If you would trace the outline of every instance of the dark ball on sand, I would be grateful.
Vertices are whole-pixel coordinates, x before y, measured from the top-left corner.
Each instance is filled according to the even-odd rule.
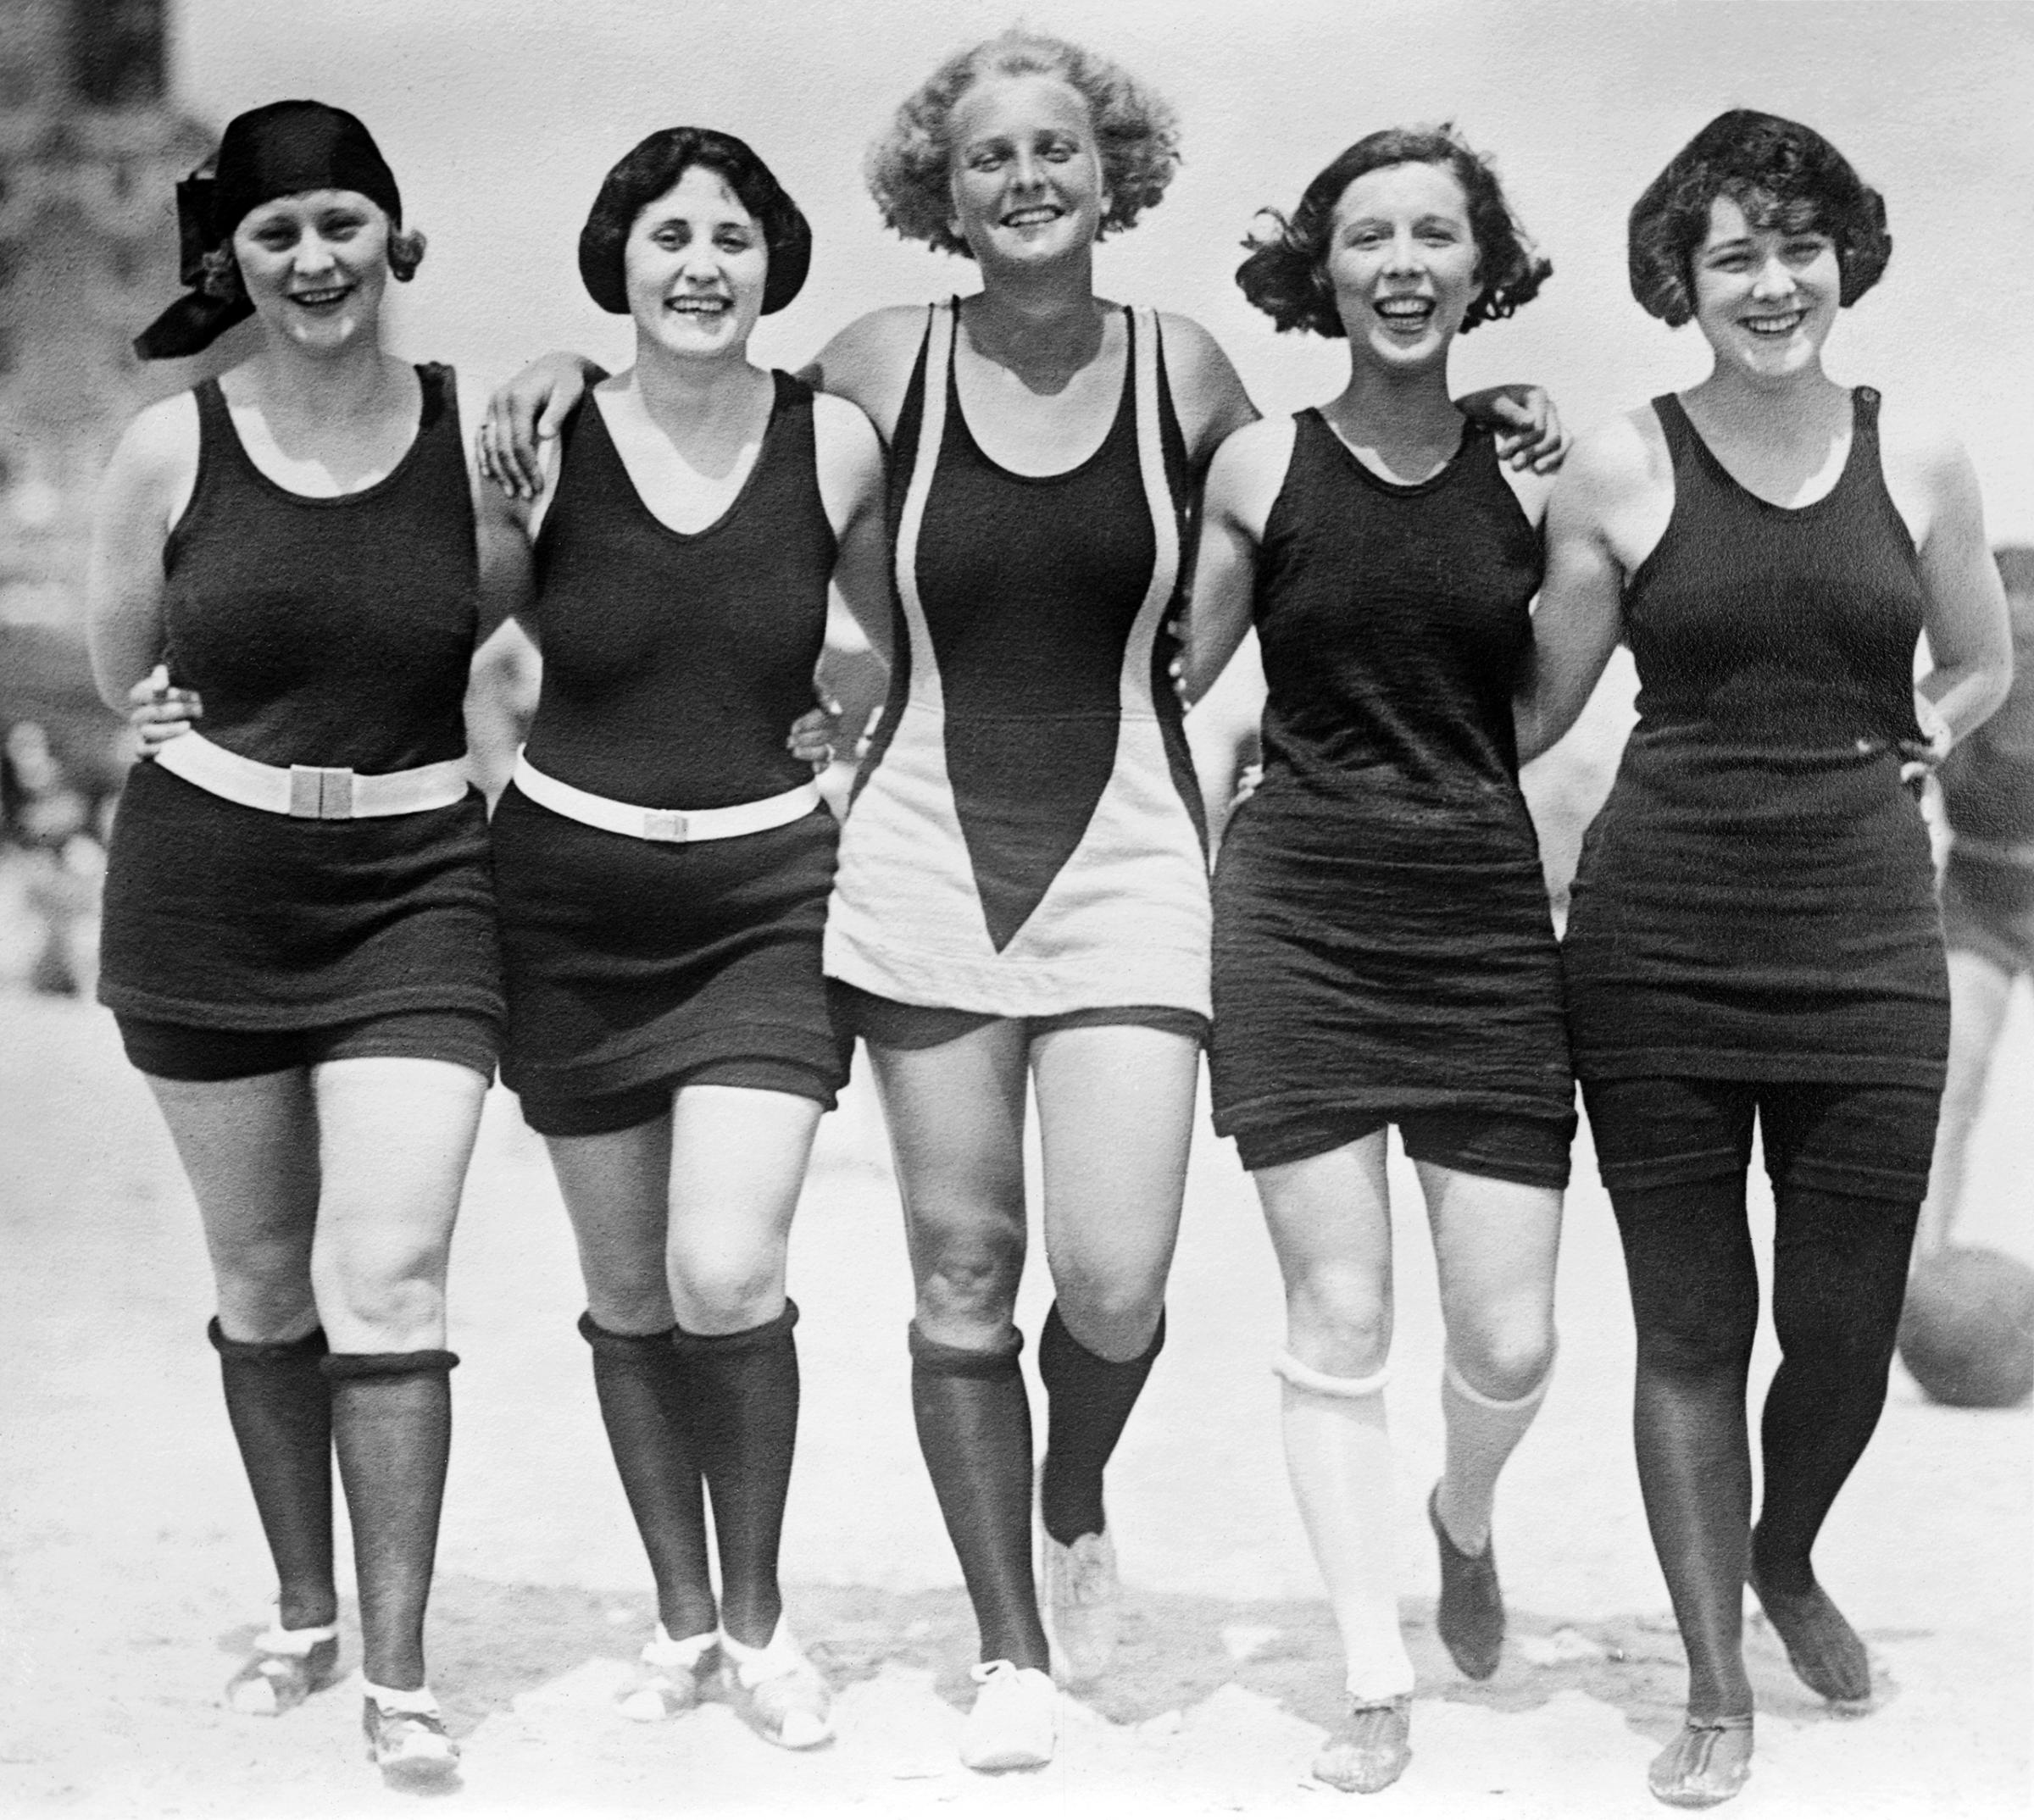
[[[1903,1362],[1931,1400],[1954,1407],[2000,1408],[2024,1403],[2034,1391],[2034,1271],[2014,1256],[1985,1247],[1948,1247],[1918,1259],[1909,1281],[1897,1342]]]

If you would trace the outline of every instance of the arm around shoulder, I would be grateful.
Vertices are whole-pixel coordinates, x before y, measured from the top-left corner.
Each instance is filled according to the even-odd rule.
[[[1178,683],[1187,705],[1198,702],[1213,687],[1250,628],[1254,607],[1257,562],[1266,524],[1290,464],[1295,431],[1290,418],[1248,423],[1233,433],[1217,449],[1209,466]]]
[[[890,662],[892,631],[890,553],[885,510],[885,469],[882,449],[873,426],[861,408],[846,398],[820,393],[814,398],[814,423],[820,491],[838,545],[832,581],[834,591],[884,663]]]
[[[898,305],[868,312],[837,332],[797,376],[819,391],[853,402],[867,418],[885,445],[892,440],[929,318],[923,306]]]
[[[162,659],[164,644],[162,610],[164,549],[171,527],[187,503],[197,477],[199,421],[194,396],[186,392],[152,405],[138,415],[124,433],[103,476],[95,509],[87,578],[87,637],[95,681],[106,704],[124,715],[131,707],[130,692]]]
[[[1528,763],[1557,744],[1579,719],[1621,636],[1623,593],[1631,547],[1620,548],[1620,533],[1628,541],[1636,519],[1643,521],[1658,480],[1651,451],[1637,422],[1627,417],[1603,426],[1578,440],[1548,499],[1545,520],[1546,570],[1533,621],[1532,646],[1514,694],[1520,763]]]

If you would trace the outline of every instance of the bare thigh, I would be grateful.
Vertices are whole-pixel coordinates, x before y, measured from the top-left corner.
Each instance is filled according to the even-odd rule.
[[[254,1343],[301,1339],[319,1323],[310,1268],[320,1185],[317,1123],[308,1070],[297,1068],[225,1081],[193,1082],[145,1076],[167,1124],[197,1205],[217,1290],[219,1318],[227,1337]]]
[[[1031,1055],[1041,1124],[1044,1237],[1061,1318],[1080,1344],[1107,1359],[1129,1359],[1148,1349],[1159,1318],[1179,1229],[1198,1078],[1198,1046],[1181,1034],[1134,1025],[1100,1025],[1048,1031],[1035,1040]]]
[[[334,1350],[352,1352],[396,1352],[442,1348],[445,1344],[445,1282],[451,1241],[487,1082],[473,1069],[447,1061],[407,1057],[349,1057],[320,1064],[311,1071],[317,1116],[320,1189],[311,1270],[320,1313]]]
[[[1257,1171],[1254,1178],[1286,1289],[1288,1350],[1299,1362],[1331,1376],[1364,1379],[1384,1368],[1393,1331],[1391,1212],[1386,1171],[1387,1134],[1382,1129],[1322,1154]]]
[[[814,1099],[773,1090],[703,1084],[677,1090],[671,1112],[620,1132],[546,1140],[574,1229],[592,1320],[613,1332],[651,1333],[678,1324],[703,1334],[736,1332],[772,1320],[783,1309],[788,1237],[821,1108]]]
[[[1450,1358],[1473,1388],[1498,1401],[1511,1401],[1534,1390],[1552,1362],[1554,1339],[1553,1311],[1562,1212],[1561,1191],[1470,1174],[1437,1164],[1418,1162],[1435,1250]]]
[[[929,1049],[870,1048],[898,1176],[916,1294],[915,1323],[927,1340],[975,1351],[993,1350],[1009,1339],[1026,1246],[1023,1158],[1028,1035],[1020,1021],[998,1021]]]

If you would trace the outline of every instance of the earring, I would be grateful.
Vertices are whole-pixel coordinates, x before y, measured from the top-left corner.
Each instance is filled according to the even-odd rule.
[[[236,302],[244,299],[245,291],[241,273],[230,247],[222,245],[202,255],[198,288],[206,296],[224,302]]]

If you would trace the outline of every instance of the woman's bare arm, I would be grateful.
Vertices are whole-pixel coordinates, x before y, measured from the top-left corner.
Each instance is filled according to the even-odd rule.
[[[135,691],[150,681],[166,652],[163,609],[164,547],[173,522],[190,497],[197,467],[198,428],[195,399],[187,392],[161,402],[143,411],[125,431],[103,474],[96,508],[87,574],[87,640],[95,682],[106,705],[124,715],[136,706]]]
[[[1612,528],[1643,513],[1657,480],[1645,441],[1631,419],[1622,419],[1580,440],[1549,498],[1546,517],[1547,568],[1533,622],[1533,644],[1513,698],[1519,760],[1522,765],[1546,752],[1569,731],[1581,713],[1620,639],[1625,569]]]

